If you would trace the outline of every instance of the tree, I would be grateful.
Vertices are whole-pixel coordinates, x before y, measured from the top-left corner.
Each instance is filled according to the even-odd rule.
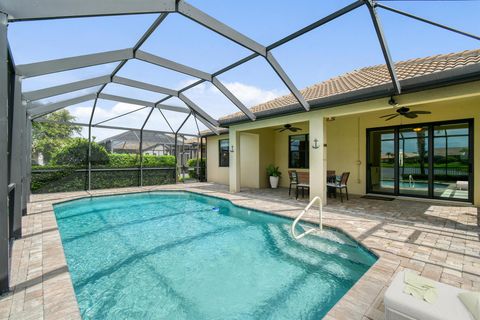
[[[80,126],[62,124],[58,123],[44,122],[33,122],[32,129],[32,148],[34,153],[41,153],[45,163],[49,163],[51,161],[52,157],[59,149],[63,147],[74,134],[80,134],[81,130]],[[71,122],[77,120],[67,109],[63,109],[47,115],[43,119],[54,122]]]
[[[88,146],[89,144],[88,139],[80,138],[72,138],[65,146],[58,150],[58,152],[52,157],[52,162],[58,165],[85,166],[88,164]],[[92,141],[91,146],[91,165],[103,165],[109,163],[109,157],[107,152],[105,148],[97,143]]]

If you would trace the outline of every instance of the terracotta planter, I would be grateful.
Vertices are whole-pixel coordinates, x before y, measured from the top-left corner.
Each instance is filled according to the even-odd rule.
[[[278,176],[271,176],[269,177],[270,181],[271,188],[278,188],[279,178]]]

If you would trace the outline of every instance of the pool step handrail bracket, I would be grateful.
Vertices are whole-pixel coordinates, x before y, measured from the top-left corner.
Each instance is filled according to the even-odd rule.
[[[317,231],[322,231],[323,229],[323,207],[322,200],[319,196],[315,196],[305,208],[297,217],[294,221],[291,226],[291,232],[292,236],[294,239],[298,240],[311,233]],[[296,234],[295,230],[296,226],[301,219],[310,209],[315,203],[316,202],[318,202],[319,225],[319,228],[311,228],[300,234]]]

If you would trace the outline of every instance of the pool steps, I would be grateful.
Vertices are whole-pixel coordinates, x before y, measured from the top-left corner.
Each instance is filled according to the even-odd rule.
[[[294,239],[298,240],[311,233],[317,231],[322,231],[323,229],[323,207],[322,200],[319,196],[315,196],[305,208],[297,217],[294,221],[291,226],[291,233]],[[297,225],[301,219],[310,209],[315,203],[316,202],[318,202],[319,210],[318,208],[319,220],[319,228],[311,228],[300,234],[296,234],[295,230]]]

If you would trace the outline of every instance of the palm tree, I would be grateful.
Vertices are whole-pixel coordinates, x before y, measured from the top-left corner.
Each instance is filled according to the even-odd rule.
[[[421,175],[425,175],[425,159],[426,153],[425,134],[425,130],[419,130],[421,131],[417,131],[417,148],[419,157],[420,173]]]

